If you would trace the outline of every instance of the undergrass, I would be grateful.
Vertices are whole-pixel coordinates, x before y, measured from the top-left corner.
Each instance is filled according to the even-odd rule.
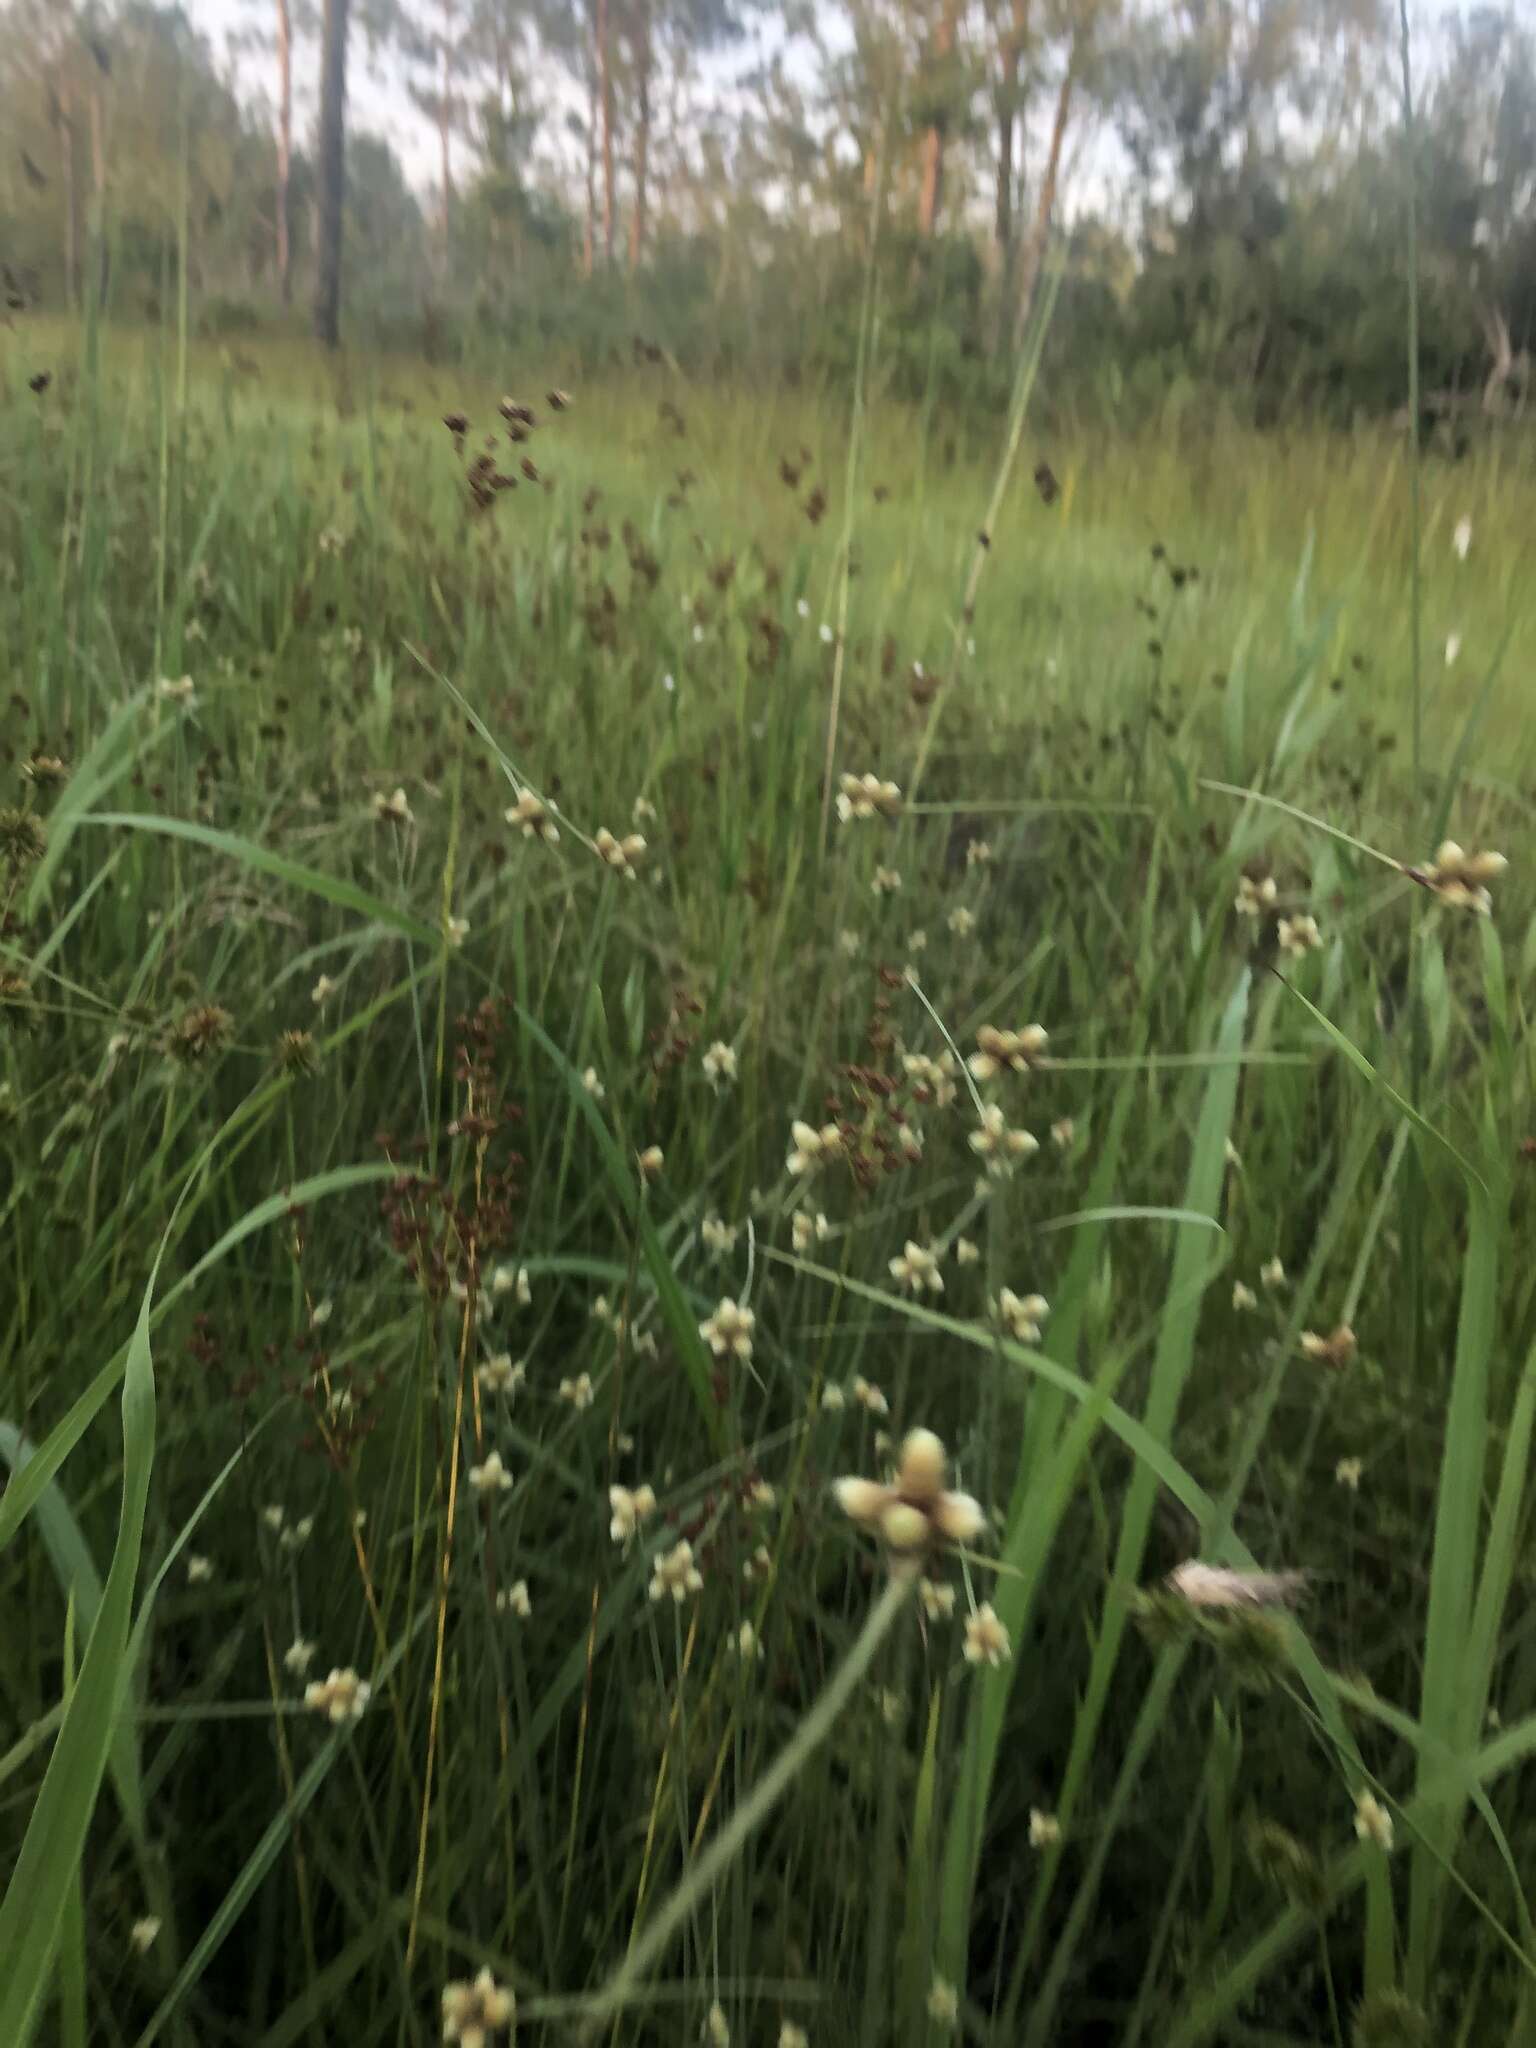
[[[0,609],[12,662],[5,893],[0,1567],[0,1815],[18,2016],[43,1998],[37,2038],[141,2044],[430,2041],[442,1986],[491,1966],[532,2039],[692,2040],[717,2001],[736,2041],[930,2042],[946,1984],[969,2036],[1004,2043],[1529,2040],[1536,1666],[1520,1593],[1530,1585],[1529,999],[1536,970],[1522,562],[1536,473],[1518,438],[1423,474],[1426,810],[1466,845],[1509,853],[1490,922],[1429,902],[1411,945],[1416,802],[1407,780],[1410,516],[1403,448],[1387,435],[1251,437],[1188,414],[1133,442],[1074,434],[1038,388],[969,619],[960,616],[1003,437],[873,404],[852,466],[843,399],[687,388],[663,366],[548,402],[558,364],[471,386],[416,366],[260,346],[179,356],[173,340],[31,329],[4,338]],[[955,1618],[884,1592],[886,1564],[829,1493],[929,1425],[993,1524],[958,1560],[933,1559]],[[1049,1061],[979,1085],[1041,1149],[980,1191],[969,1080],[906,1065],[1040,1018]],[[1158,1586],[1190,1556],[1313,1574],[1296,1615],[1202,1616]],[[836,768],[922,784],[901,814],[821,828],[830,689],[841,652]],[[295,1639],[373,1686],[355,1723],[306,1712]],[[784,1167],[792,1118],[845,1123],[845,1152],[807,1182]],[[714,1357],[701,1330],[725,1295],[755,1311],[750,1359]],[[696,1598],[648,1600],[653,1561],[686,1536],[704,1576]],[[610,1540],[608,1487],[648,1482],[661,1503],[628,1544]],[[1012,1639],[996,1670],[963,1658],[965,1616],[988,1601]],[[908,1240],[942,1252],[943,1293],[903,1294],[890,1268]],[[1051,1303],[1038,1344],[1008,1334],[990,1308],[1004,1287]],[[490,434],[512,487],[476,513],[465,473]],[[524,787],[559,807],[556,846],[504,822]],[[632,882],[590,850],[599,826],[648,841]],[[1353,1829],[1365,1791],[1393,1817],[1391,1855]],[[1280,953],[1278,915],[1316,916],[1320,947]],[[1332,1368],[1300,1341],[1343,1323],[1358,1348]],[[1278,884],[1262,918],[1232,908],[1244,869]],[[504,385],[538,416],[515,449],[495,408]],[[513,1484],[480,1493],[469,1476],[496,1449]],[[1416,1092],[1406,1022],[1417,996],[1426,1060]]]

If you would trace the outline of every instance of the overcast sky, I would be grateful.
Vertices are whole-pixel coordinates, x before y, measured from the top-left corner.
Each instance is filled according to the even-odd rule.
[[[386,135],[420,193],[437,186],[438,148],[435,132],[412,103],[399,61],[389,56],[377,64],[370,56],[366,39],[353,31],[350,103],[356,125]],[[192,21],[210,42],[221,64],[234,66],[244,95],[272,95],[274,74],[271,35],[275,10],[271,0],[182,0]],[[1074,199],[1104,204],[1121,160],[1103,130],[1094,135],[1078,134],[1064,180],[1063,200],[1070,216]],[[319,62],[317,39],[304,37],[296,46],[294,72],[295,128],[306,134],[314,118]],[[1456,0],[1409,0],[1410,21],[1421,51],[1456,8]],[[761,51],[769,38],[762,31],[723,61],[727,77]],[[1164,0],[1138,0],[1154,11]],[[259,39],[262,46],[241,48]]]

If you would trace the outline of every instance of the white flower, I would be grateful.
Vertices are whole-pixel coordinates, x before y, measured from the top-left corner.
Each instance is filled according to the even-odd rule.
[[[1063,1838],[1060,1823],[1056,1817],[1037,1808],[1030,1808],[1028,1840],[1031,1847],[1041,1849],[1058,1845]]]
[[[976,1263],[980,1258],[980,1249],[974,1240],[962,1236],[956,1240],[955,1249],[957,1265],[966,1266]]]
[[[519,829],[525,838],[539,837],[544,843],[552,845],[558,842],[559,832],[544,802],[530,790],[524,789],[519,792],[515,804],[503,813],[506,823]]]
[[[839,931],[837,943],[841,952],[848,958],[856,958],[861,948],[861,940],[858,932],[848,928],[844,928]]]
[[[338,991],[339,983],[323,972],[315,982],[311,992],[311,998],[314,1006],[321,1007]]]
[[[456,1278],[450,1281],[449,1290],[450,1297],[459,1305],[467,1305],[470,1300],[470,1290],[467,1281],[461,1278]],[[474,1305],[475,1315],[480,1316],[487,1312],[489,1300],[486,1288],[482,1285],[475,1289]]]
[[[583,1372],[573,1379],[568,1377],[561,1380],[558,1390],[559,1398],[568,1402],[579,1412],[591,1407],[594,1399],[594,1388],[590,1374]]]
[[[805,2030],[786,2018],[781,2025],[777,2041],[777,2048],[809,2048],[809,2038]]]
[[[926,1617],[931,1621],[952,1618],[956,1601],[956,1591],[953,1585],[940,1584],[924,1576],[919,1583],[919,1596]]]
[[[296,1678],[304,1678],[317,1650],[316,1643],[297,1634],[293,1641],[285,1652],[283,1660],[286,1670]]]
[[[456,949],[461,947],[471,928],[468,920],[462,917],[451,916],[446,920],[445,933],[446,941],[450,948]]]
[[[373,798],[374,815],[378,821],[402,825],[413,823],[413,814],[402,786],[397,786],[392,793],[376,792]]]
[[[1075,1123],[1071,1117],[1064,1117],[1053,1122],[1050,1133],[1052,1141],[1057,1150],[1064,1152],[1070,1149],[1075,1139]]]
[[[717,1256],[727,1256],[734,1248],[738,1234],[738,1228],[727,1224],[717,1215],[711,1214],[703,1219],[700,1228],[701,1239],[706,1249]]]
[[[749,1619],[741,1623],[734,1640],[733,1646],[737,1654],[743,1662],[756,1661],[764,1655],[763,1647],[753,1624]]]
[[[641,1151],[637,1156],[636,1164],[642,1179],[646,1181],[654,1181],[661,1174],[664,1164],[664,1154],[660,1145],[652,1144]]]
[[[584,1070],[581,1079],[583,1088],[594,1101],[600,1102],[604,1099],[606,1091],[595,1067],[589,1066]]]
[[[992,1103],[983,1109],[978,1128],[970,1134],[968,1142],[971,1150],[986,1161],[987,1172],[994,1176],[1010,1175],[1018,1163],[1035,1155],[1039,1149],[1039,1142],[1029,1130],[1008,1126],[1001,1106]]]
[[[1326,1365],[1335,1370],[1342,1370],[1354,1361],[1358,1347],[1354,1331],[1348,1324],[1340,1323],[1331,1332],[1323,1333],[1308,1330],[1301,1333],[1300,1343],[1303,1354],[1312,1361]]]
[[[1505,873],[1508,864],[1505,856],[1496,852],[1466,853],[1458,843],[1447,840],[1440,845],[1428,869],[1417,876],[1447,905],[1485,915],[1491,911],[1492,901],[1487,883]]]
[[[830,623],[824,622],[819,626],[819,636],[823,645],[831,645],[835,638],[834,630]]]
[[[1245,1312],[1254,1309],[1257,1304],[1257,1296],[1253,1290],[1241,1281],[1236,1281],[1233,1286],[1232,1295],[1232,1306],[1234,1311]]]
[[[484,1967],[472,1982],[457,1981],[446,1984],[441,1994],[442,2036],[444,2043],[459,2043],[461,2048],[487,2048],[492,2034],[514,2028],[516,2013],[516,1999],[511,1989],[498,1985],[489,1967]]]
[[[650,1599],[658,1602],[668,1595],[680,1606],[688,1596],[698,1594],[703,1588],[703,1578],[695,1562],[691,1543],[683,1538],[668,1552],[658,1554],[653,1561],[653,1573],[648,1590]]]
[[[902,877],[899,871],[879,865],[875,870],[871,885],[873,892],[878,895],[894,894],[902,888]]]
[[[602,861],[626,879],[635,880],[637,865],[646,852],[647,843],[642,835],[632,833],[620,840],[605,828],[599,828],[595,835],[594,846]]]
[[[1462,641],[1460,632],[1452,632],[1447,637],[1444,650],[1445,667],[1450,668],[1458,660],[1461,649]]]
[[[184,675],[175,679],[162,677],[157,682],[156,695],[160,700],[190,704],[195,700],[195,686],[191,675]]]
[[[1272,875],[1255,878],[1245,873],[1239,877],[1234,907],[1239,914],[1256,919],[1275,905],[1278,893],[1277,885]]]
[[[657,1504],[654,1491],[648,1483],[632,1490],[621,1485],[612,1485],[609,1489],[609,1502],[611,1510],[610,1535],[613,1542],[627,1545],[642,1524],[655,1510]]]
[[[1003,1287],[991,1307],[993,1316],[1010,1336],[1020,1343],[1035,1344],[1040,1341],[1041,1325],[1050,1312],[1045,1297],[1033,1293],[1019,1298],[1011,1288]]]
[[[731,1297],[722,1297],[713,1315],[699,1325],[699,1334],[705,1339],[716,1358],[731,1355],[743,1362],[750,1360],[753,1348],[754,1311],[739,1305]]]
[[[286,1523],[285,1509],[280,1505],[272,1504],[263,1508],[261,1518],[264,1524],[272,1533],[280,1535]]]
[[[1336,1465],[1334,1474],[1336,1483],[1353,1492],[1358,1492],[1362,1474],[1362,1460],[1358,1457],[1346,1457],[1339,1460]]]
[[[206,1583],[212,1579],[214,1570],[211,1560],[202,1554],[188,1553],[187,1560],[187,1576],[189,1584],[199,1584]]]
[[[964,905],[955,907],[948,915],[947,920],[948,929],[956,936],[963,938],[970,936],[974,932],[977,922],[975,913]]]
[[[1465,560],[1470,548],[1473,530],[1470,516],[1464,514],[1459,518],[1453,531],[1452,543],[1455,554],[1461,560]]]
[[[801,1120],[792,1120],[791,1131],[792,1145],[786,1159],[787,1172],[794,1175],[806,1175],[815,1171],[828,1159],[842,1154],[844,1143],[840,1128],[835,1123],[827,1123],[818,1129]]]
[[[518,1619],[531,1618],[532,1606],[526,1579],[518,1579],[508,1588],[498,1589],[495,1605],[498,1612],[511,1614]]]
[[[1305,1571],[1260,1572],[1223,1567],[1191,1559],[1175,1568],[1166,1579],[1168,1588],[1194,1607],[1205,1609],[1259,1608],[1292,1605],[1307,1582]]]
[[[676,685],[675,676],[670,672],[663,674],[662,683],[663,690],[670,694],[676,692]]]
[[[712,2003],[701,2031],[703,2039],[709,2044],[709,2048],[730,2048],[731,2035],[728,2021],[721,2004],[717,2000]]]
[[[314,1516],[304,1516],[293,1525],[282,1530],[279,1539],[282,1550],[290,1555],[297,1554],[306,1546],[313,1532]]]
[[[706,1078],[717,1091],[724,1083],[736,1081],[738,1071],[738,1059],[736,1051],[726,1043],[716,1040],[702,1056],[702,1067]]]
[[[893,1552],[911,1557],[938,1540],[961,1544],[973,1541],[986,1525],[982,1510],[971,1496],[945,1490],[947,1458],[943,1443],[931,1430],[912,1429],[903,1441],[895,1477],[889,1484],[848,1476],[835,1482],[834,1494],[843,1511],[858,1524],[880,1534]]]
[[[743,1578],[749,1583],[766,1577],[771,1567],[771,1556],[765,1544],[759,1543],[743,1565]]]
[[[1363,1791],[1357,1796],[1354,1821],[1356,1835],[1363,1842],[1371,1842],[1385,1853],[1389,1853],[1393,1847],[1394,1829],[1392,1817],[1388,1809],[1368,1791]]]
[[[1260,1280],[1266,1290],[1274,1290],[1285,1284],[1286,1276],[1283,1264],[1278,1256],[1274,1256],[1260,1268]]]
[[[810,612],[810,606],[807,599],[801,597],[796,604],[796,614],[803,620],[808,619]]]
[[[888,1399],[880,1387],[861,1376],[856,1376],[852,1383],[852,1392],[855,1400],[870,1413],[883,1417],[889,1413]]]
[[[312,1330],[324,1327],[331,1320],[334,1305],[330,1298],[324,1298],[312,1306],[309,1319]]]
[[[973,837],[967,841],[966,852],[966,867],[991,864],[995,857],[991,844],[985,839]]]
[[[823,1387],[820,1399],[820,1406],[823,1411],[831,1413],[842,1412],[846,1404],[846,1395],[841,1385],[835,1382],[829,1382]]]
[[[990,1025],[981,1026],[976,1033],[978,1050],[967,1063],[973,1078],[984,1082],[1004,1070],[1023,1072],[1038,1065],[1044,1057],[1049,1035],[1042,1025],[1035,1023],[1020,1029],[1006,1031]]]
[[[145,1916],[134,1921],[131,1927],[129,1938],[132,1946],[139,1955],[145,1954],[157,1939],[162,1923],[158,1916]]]
[[[348,1667],[343,1669],[333,1669],[326,1680],[311,1682],[305,1689],[304,1704],[309,1710],[324,1714],[333,1724],[360,1719],[372,1694],[370,1685],[359,1678],[354,1669]]]
[[[984,1662],[996,1668],[1011,1657],[1011,1644],[1007,1629],[997,1616],[990,1603],[983,1603],[966,1618],[963,1651],[965,1661],[974,1664]]]
[[[839,779],[839,794],[836,801],[837,814],[841,822],[867,820],[877,816],[894,817],[899,813],[901,806],[901,791],[894,782],[883,780],[872,773],[858,775],[843,773]]]
[[[637,826],[656,822],[658,814],[654,805],[643,796],[637,796],[632,807],[632,822]]]
[[[511,1474],[506,1470],[498,1450],[491,1450],[482,1464],[469,1466],[467,1476],[470,1484],[477,1493],[485,1493],[509,1490],[513,1483]]]
[[[1308,951],[1321,947],[1321,936],[1315,918],[1309,915],[1294,915],[1279,919],[1277,930],[1277,940],[1281,951],[1293,958],[1302,959]]]
[[[927,2010],[930,2018],[938,2025],[952,2028],[958,2016],[958,1997],[955,1987],[945,1979],[935,1975],[927,1999]]]
[[[888,1269],[893,1279],[913,1294],[919,1294],[926,1290],[933,1293],[942,1293],[944,1286],[938,1255],[908,1238],[902,1254],[888,1260]]]
[[[483,1393],[499,1393],[509,1397],[526,1381],[526,1362],[520,1361],[515,1364],[507,1351],[493,1355],[478,1368],[476,1374],[477,1383]]]

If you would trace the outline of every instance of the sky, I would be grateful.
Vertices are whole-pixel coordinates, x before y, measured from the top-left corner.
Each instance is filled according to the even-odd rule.
[[[360,126],[386,134],[402,161],[411,183],[422,191],[435,181],[438,157],[435,133],[411,102],[398,62],[381,67],[371,64],[366,39],[354,34],[352,41],[352,104]],[[275,63],[271,53],[275,9],[261,0],[183,0],[189,19],[210,43],[222,67],[233,66],[244,93],[275,91]],[[319,54],[317,38],[296,39],[294,55],[295,130],[304,133],[313,121],[318,83]],[[259,37],[265,48],[241,47]]]
[[[351,59],[351,105],[357,126],[386,135],[402,163],[409,182],[423,195],[436,188],[439,172],[438,142],[435,131],[412,102],[398,58],[372,59],[366,40],[353,31]],[[274,75],[271,34],[274,12],[271,0],[182,0],[192,21],[210,42],[220,63],[235,70],[243,96],[271,95]],[[1123,161],[1101,124],[1096,131],[1078,131],[1063,177],[1062,203],[1069,217],[1082,202],[1114,212],[1115,187],[1122,181]],[[314,118],[319,62],[317,37],[301,38],[294,51],[295,131],[306,134]],[[1447,14],[1455,12],[1454,0],[1409,0],[1409,15],[1420,49],[1444,28]],[[727,74],[762,51],[767,38],[761,31],[731,57],[721,60]],[[1155,11],[1167,0],[1131,0],[1131,4]]]

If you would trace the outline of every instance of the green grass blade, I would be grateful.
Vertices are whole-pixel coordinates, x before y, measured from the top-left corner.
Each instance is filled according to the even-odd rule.
[[[6,1958],[6,1975],[0,1983],[0,2040],[22,2048],[31,2038],[100,1785],[119,1721],[135,1581],[137,1576],[155,1444],[155,1385],[150,1340],[151,1276],[123,1366],[123,1493],[118,1535],[91,1638],[0,1909],[0,1954]]]
[[[1470,1214],[1457,1335],[1438,1488],[1425,1632],[1421,1719],[1426,1735],[1454,1756],[1474,1745],[1485,1705],[1469,1682],[1481,1646],[1472,1637],[1480,1518],[1488,1435],[1488,1387],[1498,1319],[1498,1280],[1504,1223],[1485,1190],[1475,1183],[1469,1187]],[[1446,1862],[1454,1855],[1464,1802],[1456,1796],[1431,1805],[1424,1793],[1425,1768],[1421,1761],[1419,1791],[1426,1810],[1412,1861],[1406,1966],[1409,1993],[1422,2003],[1435,1968]]]
[[[122,1379],[132,1353],[132,1340],[99,1371],[48,1435],[40,1442],[0,1499],[0,1551],[12,1540],[50,1482]],[[388,1164],[368,1164],[329,1170],[256,1204],[224,1232],[211,1249],[160,1298],[151,1315],[150,1330],[230,1252],[255,1233],[286,1215],[292,1207],[307,1205],[354,1188],[398,1177],[399,1168]]]
[[[190,842],[344,909],[355,911],[426,946],[441,946],[442,933],[350,882],[314,869],[251,841],[187,819],[152,814],[93,812],[80,817],[78,825],[129,830]]]

